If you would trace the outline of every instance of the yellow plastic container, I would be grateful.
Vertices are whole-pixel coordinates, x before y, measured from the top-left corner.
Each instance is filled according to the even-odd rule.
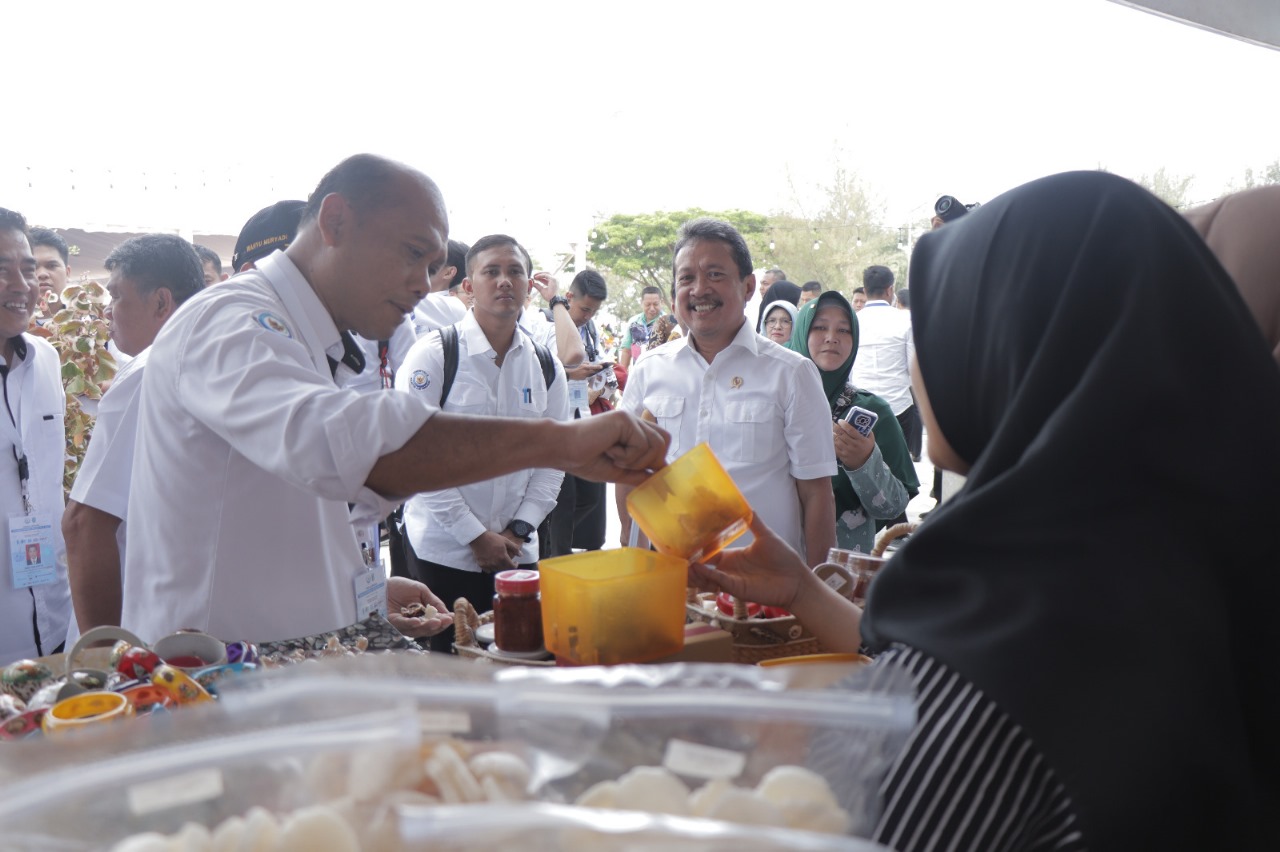
[[[682,560],[638,548],[611,549],[543,560],[539,564],[544,643],[560,661],[577,665],[607,665],[648,661],[673,654],[683,648],[687,565]]]
[[[707,443],[701,443],[652,476],[628,494],[627,511],[659,551],[686,561],[705,561],[747,531],[752,517],[752,510]]]

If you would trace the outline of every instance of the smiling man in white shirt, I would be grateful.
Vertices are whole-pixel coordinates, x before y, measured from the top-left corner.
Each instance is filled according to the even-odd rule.
[[[27,238],[25,217],[0,207],[0,391],[0,507],[7,521],[8,559],[0,585],[0,668],[18,659],[55,653],[62,648],[72,610],[66,571],[59,558],[64,550],[61,533],[63,506],[62,480],[65,451],[64,415],[66,400],[57,353],[47,341],[26,331],[37,306],[37,262]]]
[[[729,223],[700,218],[682,225],[675,248],[673,298],[678,315],[688,327],[688,335],[650,351],[632,367],[620,408],[633,413],[649,412],[671,436],[670,460],[707,441],[757,514],[812,565],[822,562],[835,541],[835,510],[830,478],[837,471],[829,407],[814,362],[756,333],[743,310],[756,286],[749,251],[741,235]],[[619,485],[616,491],[624,542],[630,529],[624,501],[630,489]]]
[[[564,367],[518,323],[531,287],[526,253],[512,237],[492,234],[477,241],[466,256],[467,274],[462,285],[473,297],[473,309],[456,325],[434,332],[415,344],[396,380],[396,386],[435,408],[467,415],[566,420],[569,413]],[[481,612],[492,608],[495,573],[520,567],[536,569],[539,556],[537,528],[555,505],[564,473],[550,468],[532,468],[462,486],[419,494],[406,501],[405,534],[419,559],[409,567],[448,604],[463,596]],[[456,368],[451,379],[447,374],[445,337],[456,343]],[[452,646],[451,630],[431,638],[431,649],[446,651]],[[449,395],[442,402],[442,392],[447,385]]]
[[[894,309],[893,272],[884,266],[870,266],[864,272],[864,286],[867,302],[857,314],[859,329],[857,356],[851,372],[851,382],[857,387],[880,396],[889,404],[905,435],[920,435],[920,419],[911,392],[910,363],[915,351],[910,312]],[[920,455],[920,445],[918,441],[908,449],[914,458]]]

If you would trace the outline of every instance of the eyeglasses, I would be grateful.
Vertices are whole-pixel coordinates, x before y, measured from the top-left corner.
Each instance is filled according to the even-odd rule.
[[[788,317],[781,318],[770,318],[765,322],[766,327],[776,327],[778,328],[789,327],[793,325],[793,321]]]

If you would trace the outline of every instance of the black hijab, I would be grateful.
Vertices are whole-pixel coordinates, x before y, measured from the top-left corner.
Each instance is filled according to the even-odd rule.
[[[1131,182],[1098,171],[1035,180],[923,238],[913,254],[910,285],[919,368],[941,433],[971,468],[965,488],[930,517],[873,583],[863,627],[873,648],[897,641],[924,650],[971,680],[1029,733],[1074,799],[1087,845],[1094,850],[1280,848],[1280,616],[1280,557],[1276,492],[1280,474],[1280,377],[1253,319],[1215,257],[1176,212]]]
[[[776,301],[785,301],[794,306],[798,306],[801,293],[801,288],[793,283],[785,280],[775,282],[769,289],[767,296],[762,298],[757,323],[757,334],[763,331],[764,313],[766,307]]]

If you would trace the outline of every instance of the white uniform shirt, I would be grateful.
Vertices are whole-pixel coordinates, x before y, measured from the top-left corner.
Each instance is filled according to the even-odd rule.
[[[405,531],[416,553],[423,559],[465,571],[481,571],[468,544],[486,531],[501,532],[516,518],[537,527],[556,504],[564,474],[557,469],[529,469],[461,487],[420,494],[405,502]],[[468,415],[568,419],[568,400],[564,370],[558,359],[553,359],[556,377],[548,389],[538,357],[527,334],[518,328],[500,369],[495,362],[496,354],[478,324],[471,311],[458,325],[460,363],[443,411]],[[439,405],[443,374],[443,350],[439,333],[433,333],[415,344],[396,380],[397,389],[403,389],[433,408]],[[538,541],[536,531],[514,560],[520,565],[538,561]]]
[[[152,348],[144,378],[138,436],[128,514],[129,528],[122,624],[149,642],[183,626],[204,630],[224,640],[272,641],[331,631],[356,622],[354,579],[364,568],[347,503],[377,505],[384,514],[394,506],[363,485],[378,458],[404,445],[433,414],[433,408],[400,393],[365,394],[336,386],[325,356],[341,356],[340,332],[306,280],[285,254],[277,252],[237,278],[235,286],[210,288],[189,300],[163,327]]]
[[[421,299],[415,308],[412,320],[417,339],[421,339],[432,331],[457,323],[469,312],[460,299],[446,290],[430,293]]]
[[[0,667],[19,659],[50,654],[67,636],[72,611],[61,526],[65,506],[62,485],[66,449],[64,420],[66,397],[61,380],[59,356],[48,342],[28,334],[22,334],[27,353],[16,352],[2,383],[9,410],[0,401],[0,417],[8,418],[11,410],[29,462],[29,488],[35,512],[50,514],[58,568],[53,583],[27,588],[16,588],[8,559],[4,560],[3,575],[0,579]],[[0,433],[0,504],[7,536],[9,517],[23,513],[18,471],[9,430]]]
[[[365,393],[384,390],[384,380],[390,380],[393,374],[399,370],[408,352],[416,341],[415,325],[411,316],[406,316],[389,339],[387,353],[387,374],[384,378],[379,349],[380,341],[370,340],[352,332],[351,337],[363,354],[365,362],[364,369],[359,373],[354,373],[343,366],[337,375],[340,386]],[[360,506],[353,510],[353,521],[361,548],[369,550],[380,563],[379,526],[381,518],[376,507]]]
[[[89,445],[75,479],[69,499],[122,519],[116,535],[122,574],[124,569],[127,538],[127,512],[143,375],[150,351],[149,347],[125,364],[115,376],[109,389],[102,397]]]
[[[358,374],[347,374],[342,386],[348,388],[368,392],[383,389],[380,361],[379,341],[367,339],[352,332],[352,338],[360,348],[365,358],[365,369]],[[417,338],[415,322],[407,315],[388,341],[388,367],[393,372],[398,371]]]
[[[534,307],[530,307],[525,309],[520,318],[519,323],[530,335],[537,342],[547,348],[554,355],[558,356],[556,341],[556,328],[554,322],[547,319],[542,310]]]
[[[750,322],[745,320],[731,343],[709,365],[685,337],[661,345],[633,365],[620,407],[637,415],[646,408],[671,435],[668,462],[706,441],[737,485],[752,508],[783,539],[804,554],[802,512],[795,481],[829,477],[837,472],[830,412],[817,369],[810,360],[755,333]],[[750,542],[750,533],[736,543]]]
[[[909,366],[914,347],[910,313],[892,306],[882,299],[868,302],[856,315],[859,328],[857,355],[851,373],[851,382],[857,387],[880,396],[888,403],[895,416],[905,411],[913,404]]]

